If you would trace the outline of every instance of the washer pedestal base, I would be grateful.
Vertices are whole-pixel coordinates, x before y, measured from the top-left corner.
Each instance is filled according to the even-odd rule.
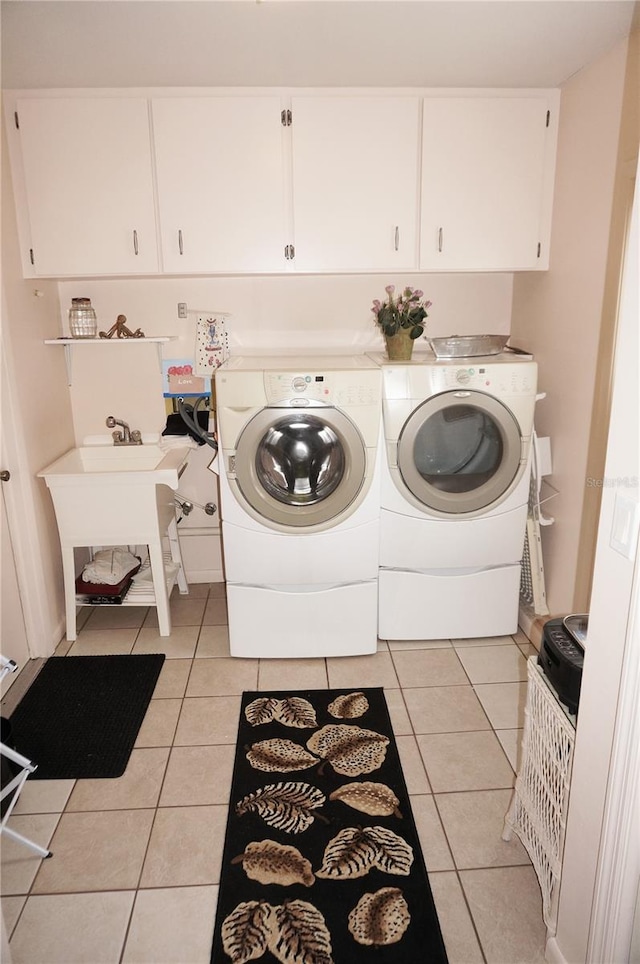
[[[228,615],[231,656],[249,658],[301,658],[374,654],[377,649],[377,580],[346,585],[307,588],[298,586],[272,588],[227,584]]]

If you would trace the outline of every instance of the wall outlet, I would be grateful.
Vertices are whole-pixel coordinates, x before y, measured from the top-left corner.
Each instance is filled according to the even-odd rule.
[[[632,562],[636,556],[640,529],[640,502],[617,493],[615,497],[613,517],[609,543],[611,548]]]
[[[178,319],[187,319],[187,303],[178,303]]]

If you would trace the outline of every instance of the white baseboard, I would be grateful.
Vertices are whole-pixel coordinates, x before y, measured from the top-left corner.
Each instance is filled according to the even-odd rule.
[[[526,606],[521,603],[519,608],[518,621],[519,626],[528,638],[531,639],[532,626],[536,617],[535,612],[527,606]]]
[[[66,618],[62,617],[55,625],[53,633],[53,638],[51,642],[52,647],[50,652],[46,655],[53,655],[59,643],[66,639]],[[57,643],[53,641],[57,639]]]
[[[532,609],[521,602],[518,614],[518,623],[521,630],[536,649],[540,650],[542,645],[542,640],[543,628],[545,624],[551,617],[548,615],[540,615],[535,613]]]
[[[193,570],[185,569],[185,573],[188,584],[211,583],[225,582],[223,570],[221,569]]]

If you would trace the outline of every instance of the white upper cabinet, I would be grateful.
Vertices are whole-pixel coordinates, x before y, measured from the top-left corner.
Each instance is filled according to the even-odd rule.
[[[285,227],[283,136],[280,98],[275,96],[201,97],[153,98],[152,104],[163,270],[168,273],[265,272],[284,270],[286,266],[284,250],[287,241]]]
[[[24,277],[310,273],[540,270],[548,267],[559,97],[555,90],[413,90],[391,93],[380,89],[308,90],[240,89],[190,90],[154,88],[149,90],[7,91],[4,96]]]
[[[140,274],[158,272],[158,262],[148,109],[148,102],[144,98],[78,96],[72,97],[22,98],[16,103],[16,132],[21,148],[23,181],[27,199],[26,212],[22,211],[25,274],[41,276]]]
[[[419,97],[375,95],[293,96],[292,101],[292,165],[294,232],[293,264],[296,271],[346,272],[351,271],[406,270],[417,269],[417,231],[419,135]]]
[[[508,271],[548,268],[551,212],[557,131],[558,93],[542,91],[520,96],[491,95],[474,97],[427,97],[423,105],[421,222],[420,268],[426,270]]]

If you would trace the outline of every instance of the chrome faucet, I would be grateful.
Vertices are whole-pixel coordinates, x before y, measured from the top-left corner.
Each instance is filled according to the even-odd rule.
[[[135,430],[131,431],[129,425],[124,421],[117,419],[112,416],[108,416],[106,420],[107,427],[114,429],[116,425],[121,426],[122,431],[115,430],[112,434],[114,445],[142,445],[141,431]]]

